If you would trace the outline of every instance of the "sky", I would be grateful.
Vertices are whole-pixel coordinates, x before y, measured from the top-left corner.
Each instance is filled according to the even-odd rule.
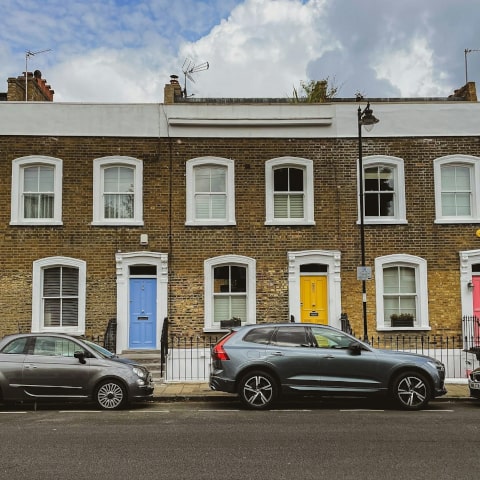
[[[165,84],[169,83],[170,75],[178,75],[181,86],[195,98],[292,98],[294,89],[301,91],[301,82],[328,78],[330,85],[338,89],[337,97],[354,98],[357,92],[368,98],[391,97],[447,97],[468,80],[477,82],[480,92],[480,0],[0,0],[0,91],[7,91],[7,78],[23,75],[27,64],[28,71],[40,70],[43,77],[55,92],[54,102],[162,103]],[[185,70],[198,70],[186,76]]]

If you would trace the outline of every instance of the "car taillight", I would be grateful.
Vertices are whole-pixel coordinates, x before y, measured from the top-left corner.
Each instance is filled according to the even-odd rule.
[[[223,346],[228,339],[235,333],[231,331],[231,333],[222,338],[212,349],[212,357],[216,360],[224,361],[225,360],[229,360],[229,357]]]

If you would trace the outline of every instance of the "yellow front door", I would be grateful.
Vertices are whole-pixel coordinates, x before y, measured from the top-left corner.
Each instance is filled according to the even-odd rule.
[[[327,276],[300,276],[300,290],[301,312],[301,322],[310,323],[328,324],[328,308],[327,285]]]

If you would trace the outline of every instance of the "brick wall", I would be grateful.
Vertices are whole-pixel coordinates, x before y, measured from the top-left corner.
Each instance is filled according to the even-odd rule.
[[[206,139],[98,138],[0,137],[0,218],[1,269],[0,274],[0,335],[19,330],[28,331],[31,325],[32,261],[59,254],[87,261],[86,330],[89,335],[103,334],[109,318],[116,317],[116,286],[115,253],[146,250],[169,253],[169,313],[171,333],[200,334],[204,325],[203,262],[207,258],[228,254],[246,255],[257,260],[257,321],[288,320],[288,289],[287,252],[314,249],[341,250],[342,310],[347,313],[355,331],[362,332],[362,310],[361,282],[356,280],[356,268],[360,263],[360,245],[357,221],[356,162],[358,154],[357,139]],[[474,236],[478,224],[435,225],[433,159],[455,153],[480,156],[480,144],[476,138],[453,138],[364,139],[364,156],[379,154],[401,157],[405,162],[407,225],[365,225],[366,263],[373,267],[375,257],[397,253],[416,255],[428,261],[429,313],[434,334],[459,334],[461,326],[459,251],[480,248],[480,240]],[[63,227],[10,227],[11,162],[16,158],[34,154],[63,158]],[[144,161],[144,227],[91,227],[93,159],[111,155],[124,155],[138,158]],[[233,227],[185,227],[185,166],[188,159],[209,155],[235,159],[236,217],[237,225]],[[311,159],[314,163],[315,207],[315,226],[285,227],[265,226],[265,160],[287,155]],[[367,282],[369,332],[375,332],[375,287],[374,280]],[[139,246],[140,233],[148,233],[149,246]]]

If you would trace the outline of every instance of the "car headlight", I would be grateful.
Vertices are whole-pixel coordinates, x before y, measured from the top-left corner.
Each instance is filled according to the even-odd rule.
[[[147,375],[147,373],[143,368],[139,367],[133,367],[133,371],[138,377],[142,379],[146,379]]]

